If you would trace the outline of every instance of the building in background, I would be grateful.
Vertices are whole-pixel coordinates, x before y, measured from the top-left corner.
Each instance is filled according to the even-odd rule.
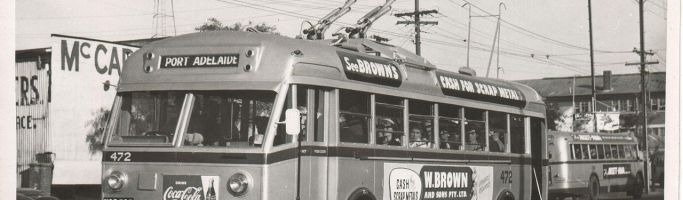
[[[591,104],[592,88],[590,76],[548,78],[517,81],[535,89],[544,99],[547,105],[548,113],[548,126],[549,130],[566,131],[592,132],[593,128]],[[604,71],[602,75],[595,78],[597,106],[596,107],[599,132],[612,132],[631,131],[637,133],[641,132],[641,105],[640,74],[620,74],[614,75],[609,71]],[[646,74],[647,93],[648,131],[649,135],[648,140],[650,150],[663,149],[665,132],[665,126],[664,122],[665,116],[666,72],[654,72]]]
[[[48,188],[53,188],[52,193],[60,198],[73,199],[77,192],[82,195],[88,190],[93,190],[93,195],[100,195],[101,157],[101,135],[109,113],[115,94],[114,90],[105,91],[103,85],[106,80],[116,85],[119,73],[123,70],[123,61],[140,46],[159,39],[149,39],[112,42],[71,36],[53,35],[53,47],[16,51],[15,80],[16,108],[17,160],[17,187],[45,189],[41,181],[36,180],[44,177],[31,175],[31,166],[35,163],[54,163],[54,170]]]

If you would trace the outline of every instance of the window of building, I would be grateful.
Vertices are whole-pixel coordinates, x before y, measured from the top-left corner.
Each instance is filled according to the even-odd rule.
[[[440,149],[452,149],[461,150],[463,142],[463,138],[461,128],[461,120],[460,113],[462,108],[461,107],[444,104],[439,104],[438,108],[439,118],[439,144]]]
[[[466,150],[477,151],[482,151],[486,148],[485,127],[486,111],[478,109],[469,108],[465,108],[465,118],[466,122],[465,127],[466,137],[465,135],[466,143]]]
[[[400,98],[381,95],[375,95],[375,110],[376,122],[377,144],[396,146],[402,146],[404,139],[404,100]]]
[[[651,110],[654,111],[664,111],[665,109],[665,98],[664,98],[658,97],[660,98],[652,98],[650,99],[651,103]]]
[[[409,100],[409,140],[409,146],[419,148],[433,148],[435,143],[434,132],[434,126],[433,105],[432,103],[416,100]]]
[[[339,128],[340,140],[341,142],[362,143],[369,143],[370,100],[370,95],[366,93],[344,90],[340,90],[339,95],[339,108],[340,112],[339,121]]]

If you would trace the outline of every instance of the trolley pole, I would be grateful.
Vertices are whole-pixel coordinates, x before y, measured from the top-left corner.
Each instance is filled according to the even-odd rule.
[[[595,84],[594,65],[593,43],[592,26],[592,15],[591,4],[591,0],[588,0],[588,4],[589,24],[589,29],[590,51],[591,73],[592,94],[591,105],[593,114],[593,118],[594,132],[598,132],[597,122],[596,103],[596,88]]]

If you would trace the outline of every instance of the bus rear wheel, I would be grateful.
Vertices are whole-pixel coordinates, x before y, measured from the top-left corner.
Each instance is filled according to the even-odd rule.
[[[588,199],[593,200],[597,200],[599,195],[600,185],[598,178],[595,176],[591,176],[589,180],[588,191]]]

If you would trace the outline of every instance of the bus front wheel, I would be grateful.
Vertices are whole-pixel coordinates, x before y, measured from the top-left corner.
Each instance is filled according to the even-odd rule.
[[[591,176],[590,179],[588,189],[588,195],[590,200],[597,200],[599,195],[600,185],[598,178],[595,176]]]

